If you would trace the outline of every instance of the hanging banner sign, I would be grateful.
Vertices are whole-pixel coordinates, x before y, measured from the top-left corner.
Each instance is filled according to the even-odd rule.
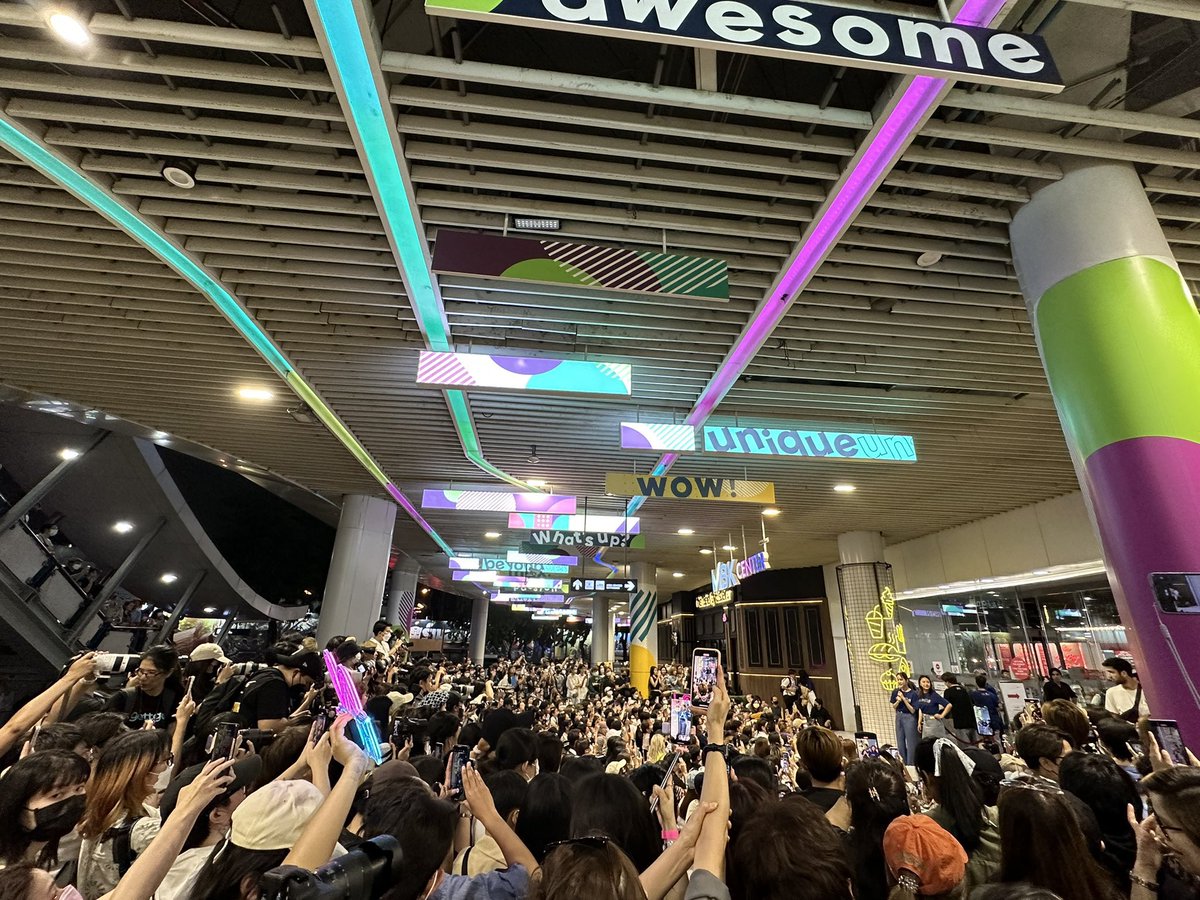
[[[627,363],[462,353],[426,351],[421,350],[418,358],[417,383],[446,388],[484,388],[502,391],[528,391],[556,393],[630,395],[632,387],[632,366]]]
[[[617,548],[643,549],[645,545],[644,539],[641,535],[622,534],[602,532],[560,531],[543,530],[530,532],[530,540],[522,543],[521,548],[522,552],[534,553],[552,547],[604,548],[606,547]]]
[[[718,592],[730,589],[752,575],[766,570],[770,567],[767,552],[761,552],[744,560],[723,562],[718,562],[716,567],[711,573],[711,580],[713,591]]]
[[[464,490],[423,490],[422,509],[431,509],[510,512],[539,512],[572,514],[576,512],[576,497],[532,492],[507,492],[468,489]]]
[[[1064,86],[1044,39],[1037,34],[1004,32],[975,26],[826,4],[779,0],[515,0],[425,0],[427,14],[619,37],[909,74],[949,75],[965,81],[1058,92]]]
[[[558,531],[585,531],[589,529],[616,534],[637,534],[640,530],[640,519],[635,517],[598,515],[594,514],[564,515],[533,513],[509,513],[508,528],[548,529]]]
[[[696,450],[696,431],[694,426],[682,424],[622,422],[620,428],[621,448],[628,449],[691,452]]]
[[[795,458],[814,457],[821,458],[879,460],[913,462],[917,460],[914,437],[905,435],[871,434],[753,427],[705,426],[703,430],[702,452],[709,453],[790,457]]]
[[[769,482],[749,481],[724,478],[642,475],[619,473],[607,473],[605,480],[605,491],[612,494],[627,497],[638,496],[670,499],[693,500],[710,500],[752,503],[775,503],[774,483]]]
[[[536,575],[545,574],[560,575],[569,573],[570,565],[562,564],[554,564],[511,562],[506,559],[494,557],[474,558],[452,557],[449,562],[451,570],[478,571],[490,571],[526,575]]]
[[[582,592],[616,592],[633,593],[638,589],[638,581],[634,579],[608,579],[600,578],[594,579],[572,578],[569,584],[569,589],[571,593]]]
[[[437,233],[433,256],[434,272],[558,284],[571,287],[634,291],[638,293],[725,300],[729,297],[728,270],[725,260],[649,251],[599,246],[554,240],[460,231],[442,228]]]
[[[578,565],[579,561],[578,556],[573,556],[542,553],[527,553],[509,550],[506,555],[506,560],[511,563],[527,563],[545,566],[561,566],[570,567]]]

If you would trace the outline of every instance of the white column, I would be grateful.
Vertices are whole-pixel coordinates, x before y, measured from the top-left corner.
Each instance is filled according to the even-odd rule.
[[[839,704],[841,712],[838,722],[848,731],[856,723],[853,672],[850,660],[845,618],[839,589],[836,564],[823,565],[823,571],[833,642],[833,647],[839,694]]]
[[[836,576],[846,637],[848,662],[852,677],[854,708],[845,712],[844,726],[848,731],[857,720],[862,730],[891,735],[894,715],[887,698],[895,684],[895,672],[902,669],[911,672],[903,630],[895,623],[895,599],[891,568],[884,560],[884,541],[879,532],[859,531],[839,535],[838,542],[840,563],[837,567]]]
[[[599,596],[592,598],[592,635],[591,660],[593,665],[602,662],[612,662],[614,653],[614,631],[610,611],[609,600]]]
[[[334,635],[362,636],[369,633],[371,625],[379,618],[388,566],[396,507],[390,500],[362,495],[347,495],[344,499],[325,587],[317,635],[318,644],[322,646]]]
[[[418,569],[408,560],[403,557],[397,560],[390,577],[385,618],[390,624],[399,626],[406,634],[411,627],[418,586]]]
[[[476,664],[483,663],[485,653],[489,606],[489,601],[487,597],[478,597],[473,599],[470,638],[470,657],[472,662]]]
[[[648,696],[649,671],[651,666],[657,665],[658,653],[658,597],[656,585],[656,565],[644,563],[635,563],[629,567],[631,578],[638,582],[638,588],[629,598],[630,625],[629,640],[629,658],[631,682],[644,698]]]

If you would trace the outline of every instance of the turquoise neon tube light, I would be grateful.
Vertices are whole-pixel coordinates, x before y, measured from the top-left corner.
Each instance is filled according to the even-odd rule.
[[[235,328],[263,357],[298,396],[305,400],[330,431],[410,515],[435,543],[450,557],[455,553],[399,490],[365,448],[297,371],[271,339],[258,325],[237,299],[188,254],[138,214],[48,148],[5,115],[0,114],[0,143],[139,242],[195,287],[221,311]]]
[[[424,239],[409,201],[413,189],[398,159],[394,136],[384,114],[384,106],[370,61],[370,54],[352,2],[345,0],[314,0],[313,4],[325,33],[332,58],[331,73],[341,84],[349,109],[350,123],[357,131],[366,160],[368,173],[375,183],[376,195],[393,236],[412,305],[431,349],[441,351],[450,350],[450,335],[442,303],[429,266]]]

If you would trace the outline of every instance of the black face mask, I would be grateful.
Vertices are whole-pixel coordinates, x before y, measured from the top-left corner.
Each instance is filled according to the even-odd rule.
[[[34,810],[35,827],[28,832],[33,841],[48,841],[63,837],[76,827],[83,815],[86,805],[86,796],[77,795]]]

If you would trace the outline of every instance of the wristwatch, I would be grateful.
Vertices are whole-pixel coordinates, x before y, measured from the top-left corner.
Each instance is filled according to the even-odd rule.
[[[709,743],[702,748],[701,760],[711,752],[716,752],[721,754],[724,759],[728,760],[728,745],[722,744]]]

